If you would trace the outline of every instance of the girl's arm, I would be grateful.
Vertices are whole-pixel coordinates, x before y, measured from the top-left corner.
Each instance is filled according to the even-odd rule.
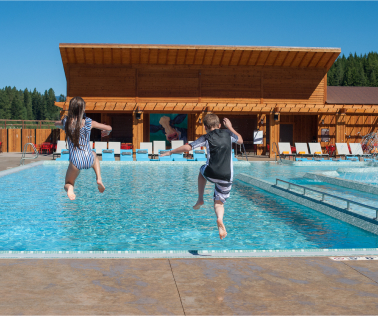
[[[92,120],[92,123],[91,128],[94,128],[99,129],[103,132],[101,132],[101,136],[104,137],[108,136],[112,130],[112,127],[108,125],[99,123],[95,121]]]
[[[55,121],[54,123],[55,127],[62,129],[63,129],[63,126],[62,121]]]

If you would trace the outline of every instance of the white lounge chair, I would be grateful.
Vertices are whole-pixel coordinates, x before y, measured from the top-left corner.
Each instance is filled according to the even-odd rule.
[[[312,156],[310,153],[309,155],[307,143],[295,143],[296,152],[297,156]]]
[[[313,157],[318,157],[325,156],[329,157],[329,154],[323,154],[321,146],[319,142],[315,143],[308,143],[310,150],[311,155],[315,156]]]
[[[107,142],[95,142],[95,146],[96,152],[98,155],[102,155],[102,150],[107,149]]]
[[[148,155],[152,155],[153,154],[152,145],[153,145],[152,142],[141,142],[139,147],[141,147],[138,149],[147,150],[148,150]]]
[[[289,143],[285,143],[279,142],[278,144],[279,156],[282,157],[286,158],[288,156],[290,159],[290,156],[295,156],[295,154],[292,154],[291,148],[291,144]]]
[[[67,142],[65,141],[57,141],[57,147],[55,153],[53,153],[53,160],[55,156],[59,156],[61,155],[61,151],[64,149],[68,149]]]
[[[184,145],[184,144],[183,140],[175,140],[177,141],[172,141],[171,144],[171,149],[174,149]]]
[[[114,154],[116,155],[120,155],[121,146],[121,142],[109,142],[108,145],[108,149],[112,149],[114,150]]]
[[[162,150],[166,150],[166,142],[164,141],[153,141],[153,154],[155,155],[159,155],[159,151]]]
[[[347,143],[336,143],[336,151],[337,151],[336,155],[339,156],[349,156],[351,155],[349,151],[349,149]]]
[[[362,148],[362,147],[360,143],[350,143],[349,145],[353,156],[359,156],[363,157],[372,156],[369,154],[364,154]]]
[[[93,149],[93,141],[90,141],[90,148]]]

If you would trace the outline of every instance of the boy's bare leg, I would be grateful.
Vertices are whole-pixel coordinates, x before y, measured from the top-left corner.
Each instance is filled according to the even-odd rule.
[[[199,173],[198,178],[198,198],[197,202],[193,207],[193,209],[199,209],[204,203],[203,197],[204,193],[204,191],[207,181],[202,175],[200,171]]]
[[[75,200],[76,196],[74,193],[74,187],[75,181],[80,172],[80,170],[75,167],[72,163],[70,163],[66,173],[65,183],[64,188],[67,193],[67,197],[68,196],[70,200]]]
[[[214,203],[214,208],[217,218],[217,224],[219,232],[220,239],[223,239],[227,236],[227,232],[223,222],[224,210],[224,205],[221,201],[217,200],[215,200]]]
[[[102,193],[105,191],[105,187],[102,182],[100,167],[99,159],[97,157],[96,153],[92,152],[94,156],[94,162],[93,166],[92,166],[95,172],[96,176],[97,183],[99,192]]]

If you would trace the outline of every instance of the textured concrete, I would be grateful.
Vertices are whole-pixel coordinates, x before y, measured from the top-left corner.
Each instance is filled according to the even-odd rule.
[[[326,257],[318,258],[309,258],[259,258],[237,259],[98,259],[33,260],[8,259],[0,261],[0,314],[19,315],[74,315],[183,315],[305,315],[378,315],[378,261],[334,261]]]

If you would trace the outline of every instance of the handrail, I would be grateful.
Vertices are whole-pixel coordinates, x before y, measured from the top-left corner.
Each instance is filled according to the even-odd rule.
[[[29,159],[34,159],[38,158],[39,153],[38,152],[38,151],[33,143],[26,143],[24,146],[24,150],[23,150],[21,159],[20,164],[20,165],[24,165],[24,160]],[[26,151],[28,145],[31,145],[35,153],[35,156],[31,158],[29,158],[25,157]]]
[[[321,201],[324,201],[324,197],[327,196],[341,200],[347,202],[347,208],[348,212],[350,209],[350,205],[351,203],[359,206],[375,210],[376,211],[376,215],[375,220],[378,220],[378,207],[375,207],[364,204],[347,199],[343,198],[330,194],[320,191],[303,186],[292,183],[289,182],[284,180],[278,179],[276,177],[276,186],[278,186],[278,182],[281,182],[289,184],[288,190],[290,190],[291,186],[295,186],[304,189],[303,195],[306,195],[306,190],[312,191],[318,193],[322,195],[322,197]]]
[[[277,162],[277,154],[279,156],[280,160],[281,163],[282,161],[282,159],[280,154],[279,153],[278,146],[276,142],[272,142],[274,143],[271,145],[275,145],[276,149],[276,155],[275,159]]]

